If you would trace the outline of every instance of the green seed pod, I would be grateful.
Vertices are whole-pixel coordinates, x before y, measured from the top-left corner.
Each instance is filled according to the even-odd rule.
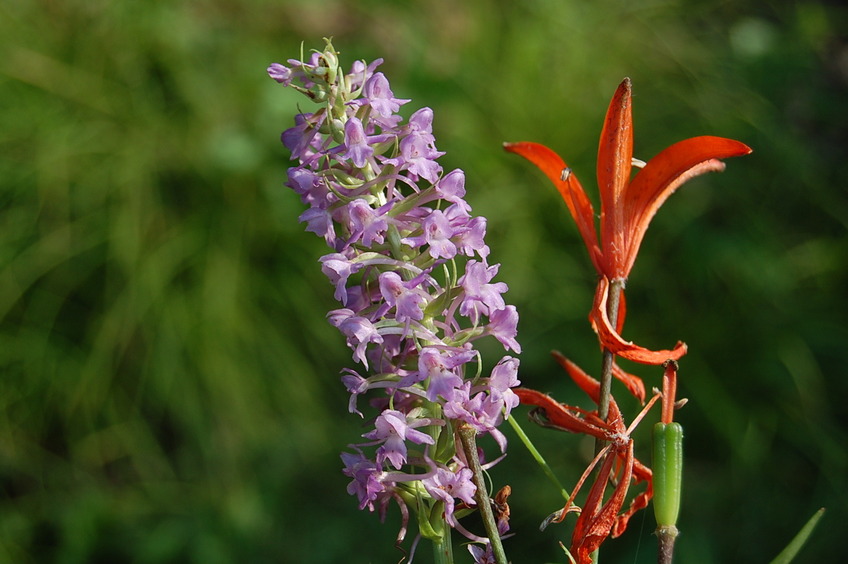
[[[672,527],[676,525],[680,504],[683,459],[682,454],[683,450],[682,446],[683,434],[682,426],[678,423],[674,422],[666,424],[660,422],[655,424],[653,428],[653,505],[658,528]]]

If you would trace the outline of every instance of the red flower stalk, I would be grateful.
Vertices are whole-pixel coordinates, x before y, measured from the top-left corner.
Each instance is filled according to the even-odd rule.
[[[637,511],[646,507],[652,496],[652,471],[635,458],[631,433],[660,395],[656,395],[629,426],[625,427],[621,413],[614,399],[610,398],[609,415],[605,421],[598,417],[597,411],[588,411],[558,402],[549,396],[533,390],[518,387],[515,391],[523,404],[537,406],[531,415],[535,421],[546,427],[589,435],[609,443],[595,458],[583,474],[563,508],[555,513],[546,523],[562,521],[569,512],[576,510],[574,498],[596,465],[603,460],[577,521],[572,537],[571,552],[579,564],[591,563],[591,555],[609,535],[616,537],[623,533],[631,516]],[[555,351],[554,356],[578,386],[598,404],[601,384],[572,362]],[[622,512],[631,481],[648,483],[646,490],[635,497],[628,508]],[[608,481],[616,484],[612,495],[604,502],[604,494]]]
[[[559,191],[576,223],[596,270],[606,282],[626,280],[633,266],[646,230],[656,211],[675,190],[692,177],[711,171],[722,171],[726,165],[719,159],[749,154],[752,149],[740,142],[720,137],[704,136],[687,139],[671,145],[652,159],[631,179],[632,168],[643,164],[632,157],[633,137],[630,79],[626,78],[619,86],[610,104],[600,138],[597,167],[597,175],[600,194],[600,241],[596,230],[593,207],[577,177],[558,155],[545,146],[532,142],[506,143],[505,150],[524,156],[545,173]],[[600,299],[597,295],[590,319],[600,335],[603,346],[619,356],[647,364],[660,364],[670,358],[678,359],[686,350],[680,343],[673,351],[652,352],[625,341],[618,335],[624,317],[620,315],[615,327],[610,323],[605,310],[599,302],[606,299],[606,291]]]

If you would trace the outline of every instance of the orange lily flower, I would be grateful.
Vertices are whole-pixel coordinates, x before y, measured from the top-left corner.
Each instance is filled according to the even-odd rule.
[[[595,224],[593,207],[577,177],[557,154],[545,146],[532,142],[505,143],[505,150],[521,155],[537,166],[556,186],[576,223],[596,270],[602,277],[592,314],[590,318],[605,347],[622,357],[648,364],[659,364],[671,358],[676,360],[685,353],[685,345],[679,343],[674,350],[653,352],[623,340],[619,335],[624,317],[620,315],[614,328],[599,303],[606,300],[606,289],[611,281],[625,281],[630,273],[646,230],[656,211],[675,190],[689,179],[707,172],[724,170],[725,166],[720,159],[749,154],[752,150],[741,142],[720,137],[704,136],[687,139],[671,145],[645,164],[631,180],[632,167],[644,164],[632,158],[633,136],[630,78],[625,78],[616,91],[607,112],[599,144],[597,171],[601,205],[599,239]]]

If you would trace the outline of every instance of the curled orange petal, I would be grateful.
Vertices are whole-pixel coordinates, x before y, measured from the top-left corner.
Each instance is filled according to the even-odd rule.
[[[609,453],[590,492],[585,505],[576,525],[572,538],[572,552],[578,554],[578,562],[591,562],[591,558],[583,560],[596,550],[611,533],[618,519],[618,513],[624,503],[632,477],[634,458],[632,440],[628,446],[624,458],[623,471],[611,496],[603,506],[598,507],[611,472],[613,463],[618,456],[613,453]]]
[[[628,391],[642,404],[644,405],[646,393],[644,383],[641,378],[633,374],[627,372],[620,368],[617,364],[613,363],[612,370],[613,376],[624,384]]]
[[[590,316],[593,328],[599,336],[602,346],[616,355],[626,359],[644,364],[655,365],[660,365],[669,360],[678,360],[688,351],[685,343],[678,341],[673,350],[664,350],[652,351],[625,340],[613,329],[607,314],[607,300],[609,281],[606,277],[601,277],[595,296],[594,304]]]
[[[647,506],[653,495],[652,473],[651,469],[643,465],[638,459],[634,458],[633,473],[634,483],[647,482],[647,487],[645,491],[636,495],[625,512],[618,516],[615,523],[612,528],[611,535],[615,539],[624,532],[631,517],[637,512]]]
[[[532,389],[522,388],[513,388],[522,405],[533,405],[543,410],[546,421],[542,422],[537,420],[543,426],[569,432],[586,434],[599,439],[609,440],[609,432],[579,416],[579,414],[592,416],[583,410],[560,403],[550,396]]]
[[[570,377],[596,404],[599,402],[600,388],[600,382],[589,375],[577,365],[558,351],[554,350],[551,354],[558,364],[568,373]]]

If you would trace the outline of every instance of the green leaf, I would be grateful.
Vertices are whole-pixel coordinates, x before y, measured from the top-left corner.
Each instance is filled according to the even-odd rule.
[[[812,516],[787,546],[770,564],[787,564],[791,562],[806,542],[824,513],[826,508],[821,508]]]
[[[418,519],[419,531],[422,536],[434,542],[441,542],[444,535],[433,527],[433,521],[441,521],[441,513],[444,508],[443,502],[437,502],[429,510],[419,496],[417,513]]]

